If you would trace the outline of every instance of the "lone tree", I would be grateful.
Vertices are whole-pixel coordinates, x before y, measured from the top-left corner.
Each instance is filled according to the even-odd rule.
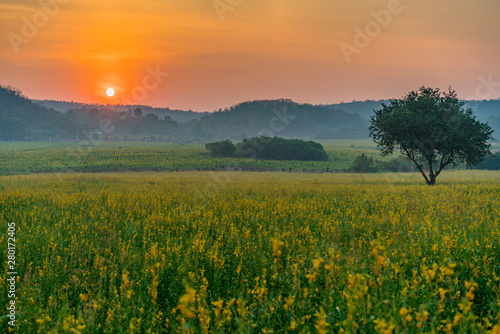
[[[434,185],[437,177],[446,166],[452,163],[465,163],[470,166],[479,164],[491,154],[489,141],[494,130],[487,124],[479,122],[475,117],[471,108],[464,108],[464,103],[458,99],[455,91],[450,88],[448,92],[441,93],[439,89],[422,87],[417,91],[413,91],[407,94],[403,99],[391,100],[389,105],[382,104],[382,109],[376,110],[372,117],[369,136],[381,147],[384,156],[399,151],[409,159],[421,173],[428,185]],[[428,174],[424,173],[427,168]]]

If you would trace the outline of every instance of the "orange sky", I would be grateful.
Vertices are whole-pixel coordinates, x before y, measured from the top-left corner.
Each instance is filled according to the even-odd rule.
[[[491,0],[369,0],[365,1],[327,0],[43,0],[0,0],[0,84],[16,86],[31,98],[104,103],[127,102],[201,111],[222,108],[247,100],[259,99],[290,98],[298,102],[321,103],[371,99],[396,98],[423,85],[445,89],[451,84],[462,98],[471,98],[480,93],[480,98],[500,98],[500,2]],[[355,42],[356,28],[364,34],[368,26],[369,42],[359,36]],[[382,24],[376,23],[373,13],[387,13]],[[114,88],[117,94],[112,98],[105,96],[106,88]],[[480,86],[489,76],[493,82],[490,87]],[[346,44],[349,50],[357,50],[345,58]]]

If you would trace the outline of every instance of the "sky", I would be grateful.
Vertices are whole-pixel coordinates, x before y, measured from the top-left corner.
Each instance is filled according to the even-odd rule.
[[[30,98],[110,104],[139,104],[198,111],[213,111],[248,100],[289,98],[302,103],[325,104],[372,99],[400,98],[409,91],[425,86],[447,89],[451,85],[462,99],[494,99],[500,97],[500,1],[489,0],[236,0],[0,0],[0,84],[14,86]],[[110,87],[116,94],[110,97],[105,94]]]

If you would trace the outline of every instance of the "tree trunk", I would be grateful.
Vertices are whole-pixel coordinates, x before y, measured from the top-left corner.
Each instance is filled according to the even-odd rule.
[[[436,181],[436,176],[435,174],[431,172],[430,175],[430,179],[428,185],[435,185]]]
[[[432,166],[433,161],[430,157],[428,160],[429,168],[429,176],[428,185],[435,185],[436,175],[433,170],[433,164]]]

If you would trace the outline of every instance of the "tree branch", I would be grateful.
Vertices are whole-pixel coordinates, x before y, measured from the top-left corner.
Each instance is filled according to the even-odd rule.
[[[437,177],[444,168],[445,167],[450,163],[453,161],[447,152],[446,154],[444,154],[440,162],[440,167],[438,171],[436,172],[435,176]],[[448,156],[448,158],[444,162],[446,156]]]
[[[416,168],[420,171],[426,182],[429,186],[430,182],[429,180],[423,171],[421,167],[421,164],[417,163],[413,154],[409,153],[411,152],[407,150],[405,150],[405,154],[406,153],[408,158],[415,164]]]

